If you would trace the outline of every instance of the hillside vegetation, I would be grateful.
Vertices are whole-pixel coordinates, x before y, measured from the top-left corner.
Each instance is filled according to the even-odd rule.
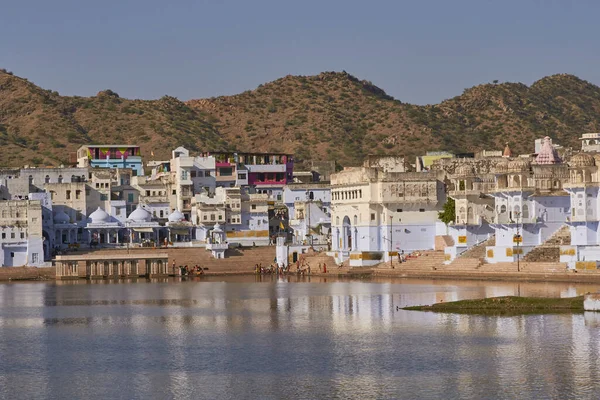
[[[140,144],[145,158],[167,159],[172,148],[182,145],[193,151],[204,150],[282,151],[296,154],[299,160],[335,160],[342,165],[358,165],[366,154],[397,154],[411,156],[430,150],[475,151],[482,149],[502,149],[507,140],[517,152],[532,152],[534,138],[549,135],[557,142],[567,146],[580,147],[578,137],[584,132],[595,132],[600,128],[600,88],[575,76],[563,74],[546,77],[529,86],[514,83],[486,84],[467,89],[461,95],[435,105],[419,106],[399,102],[369,82],[360,80],[345,72],[327,72],[314,76],[287,76],[237,95],[183,102],[169,95],[156,100],[132,100],[122,98],[113,90],[105,90],[92,97],[61,96],[56,92],[45,90],[22,78],[0,70],[0,166],[38,165],[67,163],[70,155],[83,143]]]

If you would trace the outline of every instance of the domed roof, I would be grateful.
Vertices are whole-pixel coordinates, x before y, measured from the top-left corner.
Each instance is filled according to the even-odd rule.
[[[527,160],[523,158],[518,158],[509,162],[507,168],[508,168],[508,172],[525,172],[529,170],[530,166],[530,162]]]
[[[70,222],[70,218],[64,211],[60,210],[55,214],[53,219],[55,224],[65,224]]]
[[[465,163],[461,163],[455,170],[455,175],[469,176],[474,174],[474,170],[472,165]]]
[[[185,216],[178,210],[174,210],[168,217],[168,221],[171,222],[178,222],[183,221],[185,220]]]
[[[595,160],[593,156],[589,154],[583,153],[578,153],[573,156],[569,162],[569,166],[574,167],[587,167],[594,166],[595,164]]]
[[[149,212],[145,210],[144,210],[139,204],[136,209],[129,215],[128,219],[133,221],[136,222],[147,222],[151,221],[152,216]]]
[[[98,206],[97,210],[90,214],[89,217],[90,218],[92,223],[99,223],[108,222],[110,218],[110,215],[108,214],[103,210],[99,207]]]
[[[223,231],[220,224],[218,223],[214,226],[213,231],[214,232],[223,232]]]

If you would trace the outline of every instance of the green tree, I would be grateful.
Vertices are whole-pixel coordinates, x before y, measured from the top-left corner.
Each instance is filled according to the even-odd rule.
[[[450,197],[448,197],[446,203],[444,204],[443,211],[439,212],[438,215],[439,220],[440,220],[446,224],[451,223],[449,222],[454,222],[456,217],[455,212],[455,200]]]

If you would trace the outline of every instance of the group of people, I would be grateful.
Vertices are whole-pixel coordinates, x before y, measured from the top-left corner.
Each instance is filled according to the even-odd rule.
[[[181,265],[177,268],[176,268],[174,260],[172,266],[174,276],[175,275],[184,276],[194,276],[203,275],[204,273],[204,269],[197,264],[195,266],[191,267],[187,265],[181,266]]]
[[[275,263],[271,263],[268,267],[263,267],[262,264],[255,264],[254,270],[256,274],[273,274],[282,275],[290,273],[290,265],[279,264]],[[303,260],[302,263],[299,259],[296,263],[296,269],[295,273],[298,275],[311,275],[311,266]],[[327,265],[324,263],[319,263],[318,266],[319,273],[327,273]]]

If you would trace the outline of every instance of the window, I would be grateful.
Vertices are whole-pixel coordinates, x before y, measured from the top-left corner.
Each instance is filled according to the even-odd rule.
[[[399,213],[403,212],[403,209],[397,209],[398,214]]]
[[[172,195],[176,195],[176,189],[173,189],[172,191]]]
[[[11,238],[14,239],[15,237],[15,232],[11,232]]]
[[[20,238],[23,239],[25,238],[25,232],[20,232]]]
[[[46,175],[45,178],[45,182],[46,184],[50,183],[50,179],[49,175]]]
[[[76,199],[80,199],[81,197],[81,190],[76,190]]]
[[[203,220],[206,221],[207,220],[207,216],[205,213],[203,216]]]
[[[14,258],[14,252],[11,252],[10,255],[11,258]]]
[[[96,181],[95,186],[96,188],[100,188],[100,184],[97,182]]]
[[[375,221],[375,213],[371,213],[371,221]]]
[[[39,262],[39,254],[37,253],[32,253],[32,263],[34,263],[34,264]]]
[[[232,176],[233,174],[233,168],[229,167],[219,168],[219,175],[222,176]]]
[[[214,221],[215,219],[215,214],[211,214],[211,221]]]
[[[69,200],[71,199],[71,190],[67,190],[66,193],[66,199]]]
[[[191,172],[190,170],[190,174],[191,178],[195,178],[196,176],[196,171],[192,170]]]
[[[421,209],[423,208],[419,209],[419,212],[425,212],[425,209]]]
[[[6,239],[6,233],[3,232],[1,237],[3,238],[1,239]]]
[[[239,173],[238,176],[238,180],[245,180],[246,178],[246,174],[244,173]]]
[[[134,200],[134,194],[132,193],[128,193],[127,198],[127,202],[132,203]]]
[[[159,213],[160,217],[160,218],[164,218],[164,211],[162,210],[161,209]]]
[[[256,205],[254,204],[252,204],[251,207],[252,210],[256,210]]]
[[[108,195],[106,194],[101,194],[100,196],[100,200],[103,201],[107,201],[108,199]]]
[[[59,175],[58,179],[58,183],[63,183],[63,179],[62,175]]]
[[[218,215],[218,219],[219,221],[222,220],[222,215]]]

